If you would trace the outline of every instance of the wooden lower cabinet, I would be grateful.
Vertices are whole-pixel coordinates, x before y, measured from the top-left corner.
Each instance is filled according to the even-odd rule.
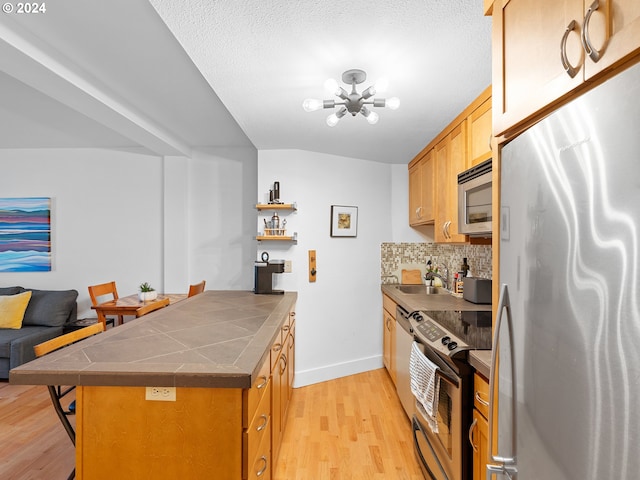
[[[287,413],[293,387],[295,356],[295,313],[291,311],[288,319],[282,327],[280,338],[275,341],[271,351],[271,380],[272,384],[271,401],[272,416],[271,437],[271,468],[275,467],[279,452],[283,433],[286,425]]]
[[[489,457],[488,439],[489,431],[488,419],[489,409],[489,384],[487,380],[476,373],[474,376],[474,400],[473,421],[470,428],[469,437],[473,450],[473,480],[485,480],[486,476],[486,467]]]
[[[474,446],[473,465],[473,480],[485,480],[486,476],[486,466],[488,462],[488,457],[489,453],[488,448],[488,420],[477,411],[474,408],[473,415],[473,442]]]
[[[396,363],[395,359],[396,327],[396,318],[395,314],[396,308],[396,303],[387,296],[383,294],[383,363],[389,374],[394,384],[396,383]]]

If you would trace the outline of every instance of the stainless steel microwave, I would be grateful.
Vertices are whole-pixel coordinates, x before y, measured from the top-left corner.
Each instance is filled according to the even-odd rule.
[[[492,232],[492,158],[463,172],[458,175],[458,233],[473,236],[490,237]]]

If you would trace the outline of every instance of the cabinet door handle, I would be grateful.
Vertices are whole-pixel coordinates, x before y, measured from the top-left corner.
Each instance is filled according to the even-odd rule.
[[[263,413],[260,417],[262,420],[263,418],[263,423],[260,425],[256,427],[256,431],[260,432],[261,431],[265,429],[268,423],[268,416],[264,414]]]
[[[583,22],[583,26],[581,34],[581,39],[583,47],[586,52],[593,62],[598,62],[602,53],[595,49],[591,43],[589,36],[589,25],[591,16],[593,12],[599,8],[599,0],[594,0],[593,2],[587,11]]]
[[[480,404],[484,406],[489,407],[489,403],[488,401],[481,398],[480,393],[481,392],[476,391],[475,394],[475,400],[479,402]]]
[[[420,219],[422,215],[421,214],[422,208],[421,206],[416,208],[416,218],[419,219]]]
[[[261,476],[266,472],[268,465],[268,461],[265,455],[262,456],[258,459],[262,461],[263,461],[264,465],[263,466],[260,470],[256,471],[256,477],[260,477]]]
[[[477,453],[479,450],[477,446],[474,442],[473,435],[474,430],[477,424],[478,420],[477,418],[474,418],[472,423],[469,429],[469,433],[468,435],[469,441],[473,449],[473,451]]]
[[[577,22],[574,20],[572,20],[566,29],[562,38],[561,43],[561,59],[562,65],[565,70],[570,77],[574,78],[579,70],[570,64],[566,54],[566,45],[567,39],[571,31],[572,31],[576,28]]]
[[[287,366],[287,361],[286,354],[283,353],[281,356],[280,374],[282,375],[286,370]]]
[[[258,384],[256,387],[257,389],[261,389],[265,387],[267,385],[268,381],[268,377],[263,375],[259,377],[257,377],[263,379],[262,383]]]

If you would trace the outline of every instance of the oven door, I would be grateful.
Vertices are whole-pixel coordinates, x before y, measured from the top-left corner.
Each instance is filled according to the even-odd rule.
[[[416,412],[413,417],[412,422],[414,445],[415,452],[425,477],[430,480],[462,480],[462,400],[460,380],[439,356],[423,345],[419,345],[422,352],[433,362],[438,364],[440,368],[437,372],[440,378],[440,384],[438,406],[436,418],[438,426],[438,433],[433,432],[429,426],[424,409],[420,403],[416,401]]]

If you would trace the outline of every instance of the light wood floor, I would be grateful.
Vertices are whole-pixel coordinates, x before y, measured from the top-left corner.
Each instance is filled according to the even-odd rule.
[[[294,390],[288,413],[287,424],[278,461],[272,476],[273,480],[376,480],[423,480],[413,453],[411,429],[387,372],[382,369],[305,387]],[[0,479],[15,480],[49,480],[66,479],[74,465],[74,448],[53,410],[46,387],[10,385],[5,381],[0,381]]]
[[[411,426],[398,398],[393,384],[385,369],[381,369],[300,388],[294,390],[287,417],[287,423],[279,456],[272,480],[376,480],[424,480],[413,452]]]

